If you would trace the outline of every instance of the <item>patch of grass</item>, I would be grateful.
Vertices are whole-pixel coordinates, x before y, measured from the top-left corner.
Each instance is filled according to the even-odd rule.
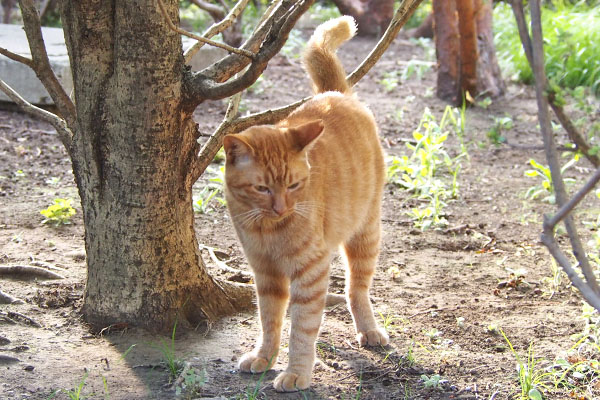
[[[76,213],[75,209],[71,205],[72,199],[64,199],[58,198],[53,200],[53,204],[47,208],[40,211],[40,212],[45,218],[42,222],[42,224],[51,223],[57,226],[69,224],[71,223],[71,217]]]
[[[595,95],[600,95],[600,54],[597,50],[597,45],[600,41],[600,14],[594,5],[589,5],[584,1],[571,2],[557,0],[550,2],[545,2],[542,12],[542,28],[544,35],[545,47],[545,67],[549,80],[556,82],[560,87],[574,88],[581,86],[589,86]],[[520,42],[515,20],[511,7],[507,2],[498,2],[494,8],[494,20],[495,42],[499,63],[504,74],[523,82],[528,83],[533,82],[533,76]],[[526,9],[525,15],[529,14]]]
[[[175,349],[175,336],[176,332],[177,320],[173,327],[171,336],[170,341],[165,341],[160,337],[160,344],[151,344],[151,346],[159,350],[163,356],[163,362],[166,369],[168,373],[169,383],[170,384],[176,379],[178,378],[180,374],[184,367],[184,362],[180,359],[176,358]]]
[[[541,400],[545,397],[541,394],[545,391],[549,391],[548,383],[551,373],[547,372],[539,366],[541,360],[534,358],[533,341],[530,343],[527,354],[527,358],[525,362],[523,361],[502,329],[498,327],[498,330],[507,343],[517,362],[517,366],[518,380],[521,392],[518,398],[521,400]]]

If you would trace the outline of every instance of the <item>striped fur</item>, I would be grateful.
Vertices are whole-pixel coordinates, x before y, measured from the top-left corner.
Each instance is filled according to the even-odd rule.
[[[368,295],[380,245],[380,207],[385,174],[383,155],[372,113],[350,93],[342,66],[335,55],[335,48],[354,34],[354,21],[349,17],[340,17],[319,27],[309,42],[304,61],[314,86],[320,92],[331,88],[338,91],[320,93],[276,126],[255,126],[239,134],[229,135],[223,140],[227,155],[226,178],[226,195],[230,214],[246,255],[255,275],[262,334],[256,349],[242,357],[239,364],[241,371],[259,373],[269,368],[275,363],[279,349],[282,322],[288,303],[291,322],[288,368],[276,378],[274,385],[277,391],[291,391],[308,388],[315,358],[315,343],[321,322],[328,285],[329,268],[333,253],[341,246],[348,265],[346,290],[360,345],[388,344],[388,338],[384,331],[377,327]]]

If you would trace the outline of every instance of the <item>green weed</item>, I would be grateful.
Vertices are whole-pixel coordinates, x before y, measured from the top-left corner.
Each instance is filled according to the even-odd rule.
[[[515,357],[517,361],[517,366],[518,380],[521,391],[519,398],[521,400],[543,400],[542,392],[550,390],[547,384],[551,374],[551,373],[545,371],[539,367],[540,358],[535,360],[533,346],[533,342],[530,343],[527,354],[527,358],[525,362],[523,362],[510,341],[502,329],[498,327],[498,330],[507,343],[512,353]]]
[[[487,137],[491,143],[497,146],[505,142],[506,142],[506,138],[502,135],[504,131],[512,129],[513,125],[513,119],[509,116],[502,117],[493,117],[493,124],[486,134]]]
[[[160,344],[152,344],[152,347],[156,348],[162,353],[163,357],[163,363],[168,373],[169,383],[171,383],[176,379],[177,379],[184,367],[183,361],[177,358],[175,352],[175,336],[176,332],[177,320],[173,327],[171,336],[170,341],[165,341],[160,337]]]
[[[442,389],[441,385],[447,382],[447,380],[443,379],[439,374],[431,375],[426,375],[424,374],[420,377],[423,384],[426,389]]]
[[[533,168],[533,169],[525,171],[525,175],[531,177],[537,177],[541,178],[541,183],[533,186],[528,189],[524,197],[534,200],[545,194],[542,200],[551,204],[555,204],[555,195],[554,186],[552,182],[551,172],[549,167],[539,163],[533,159],[529,159],[529,163]],[[577,154],[561,168],[561,174],[563,174],[577,162],[579,158]],[[571,184],[575,183],[575,180],[571,178],[564,178],[565,184]]]
[[[70,224],[71,217],[76,213],[75,209],[71,205],[72,199],[62,199],[58,198],[54,200],[52,205],[45,209],[39,212],[45,217],[41,224],[52,223],[56,226]]]
[[[460,170],[460,160],[467,155],[466,146],[459,156],[452,158],[446,151],[445,143],[448,138],[451,128],[462,138],[464,126],[464,112],[447,107],[439,123],[427,108],[418,127],[413,133],[415,144],[408,143],[407,147],[412,153],[401,157],[390,157],[387,171],[388,181],[412,193],[425,206],[413,207],[408,213],[417,228],[424,230],[431,227],[442,227],[448,224],[443,210],[447,204],[447,200],[457,197],[459,188],[458,177]]]
[[[223,196],[224,178],[224,166],[220,166],[217,170],[211,167],[207,168],[207,172],[210,177],[208,182],[197,195],[193,196],[193,205],[194,211],[202,214],[206,214],[212,211],[218,206],[225,206],[226,202]]]

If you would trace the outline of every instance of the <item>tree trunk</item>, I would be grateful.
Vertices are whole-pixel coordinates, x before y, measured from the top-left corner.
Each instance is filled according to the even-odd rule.
[[[158,331],[170,330],[176,320],[194,322],[233,311],[236,306],[224,289],[209,276],[200,257],[193,226],[194,221],[191,190],[190,161],[198,152],[196,125],[192,119],[193,107],[185,103],[181,92],[184,63],[179,35],[169,30],[154,1],[100,2],[96,1],[64,0],[61,11],[72,70],[77,113],[77,123],[70,152],[84,215],[88,273],[83,310],[84,318],[98,328],[123,321]],[[174,21],[178,14],[178,1],[168,0],[165,5]]]
[[[438,97],[454,105],[462,104],[463,93],[468,92],[473,97],[485,95],[493,97],[502,95],[505,90],[505,85],[502,79],[495,54],[492,29],[492,9],[491,2],[483,0],[433,0],[435,42],[438,65],[438,74],[437,93]]]
[[[493,11],[491,2],[484,0],[475,0],[476,16],[478,47],[479,51],[477,63],[477,88],[476,93],[481,96],[486,95],[493,97],[498,97],[503,95],[506,91],[506,85],[502,77],[496,56],[493,33]]]
[[[394,0],[332,0],[343,15],[350,15],[355,18],[357,25],[357,31],[358,35],[367,36],[381,36],[389,24],[393,16],[394,10]]]
[[[460,38],[460,64],[461,92],[468,92],[472,95],[476,94],[477,86],[477,62],[478,58],[477,37],[477,26],[475,16],[475,12],[473,0],[456,0],[456,6],[458,18],[458,26]]]
[[[460,53],[458,21],[456,5],[454,1],[440,0],[435,0],[431,3],[433,7],[434,21],[435,43],[438,68],[437,85],[437,96],[442,99],[454,104],[459,104],[461,100],[460,75]]]

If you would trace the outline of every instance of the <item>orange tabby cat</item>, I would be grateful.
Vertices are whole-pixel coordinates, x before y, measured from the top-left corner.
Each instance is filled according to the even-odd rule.
[[[315,356],[315,343],[321,322],[326,297],[330,264],[333,254],[341,244],[348,263],[346,291],[360,345],[386,345],[389,340],[385,332],[376,325],[368,293],[380,247],[380,208],[385,175],[383,156],[373,115],[352,93],[335,50],[356,32],[352,17],[340,17],[318,27],[309,42],[304,57],[304,63],[318,94],[283,121],[274,126],[255,126],[239,134],[225,136],[224,143],[227,157],[226,172],[226,198],[234,225],[255,276],[262,336],[256,349],[240,358],[239,367],[242,372],[260,373],[274,365],[279,350],[282,322],[288,301],[291,320],[288,368],[273,381],[276,391],[293,391],[309,387]]]

